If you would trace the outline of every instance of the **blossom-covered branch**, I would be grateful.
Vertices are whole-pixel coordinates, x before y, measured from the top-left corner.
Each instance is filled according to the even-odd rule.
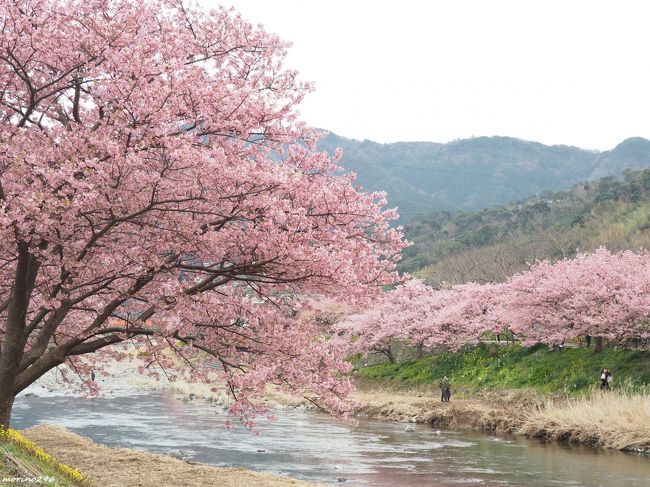
[[[307,395],[334,413],[345,410],[340,398],[349,387],[339,373],[346,368],[342,355],[313,324],[298,318],[295,310],[308,295],[329,296],[348,303],[368,298],[396,279],[393,267],[403,245],[400,232],[387,224],[397,213],[384,210],[384,194],[363,192],[354,186],[354,175],[343,173],[334,158],[314,149],[318,135],[297,120],[297,105],[312,88],[282,66],[288,45],[223,8],[207,12],[176,1],[32,0],[0,0],[0,395],[0,424],[7,424],[15,394],[54,367],[73,358],[80,374],[91,370],[76,358],[127,340],[152,337],[141,342],[153,351],[177,340],[193,360],[218,360],[222,378],[238,396],[232,411],[242,414],[269,382]],[[168,359],[164,365],[177,368],[180,361]]]

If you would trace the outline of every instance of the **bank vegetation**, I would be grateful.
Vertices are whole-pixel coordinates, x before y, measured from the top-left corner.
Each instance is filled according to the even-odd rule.
[[[517,433],[532,437],[579,442],[601,447],[635,451],[650,451],[650,394],[647,389],[642,391],[626,387],[612,391],[602,391],[594,390],[585,395],[559,400],[552,400],[530,412],[521,426],[517,429]]]

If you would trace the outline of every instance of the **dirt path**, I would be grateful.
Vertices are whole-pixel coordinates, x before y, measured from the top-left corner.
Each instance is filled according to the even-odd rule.
[[[73,466],[89,477],[95,487],[243,487],[305,487],[319,485],[313,483],[237,468],[222,468],[183,461],[164,455],[148,453],[121,448],[113,448],[97,444],[91,440],[72,433],[60,426],[43,425],[24,430],[24,436],[35,442],[60,461]]]

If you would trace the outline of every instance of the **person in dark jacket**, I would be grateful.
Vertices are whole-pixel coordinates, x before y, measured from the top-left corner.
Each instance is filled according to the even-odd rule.
[[[442,402],[449,402],[450,396],[450,382],[447,376],[444,376],[442,380],[440,381],[439,386],[441,390],[441,398]]]

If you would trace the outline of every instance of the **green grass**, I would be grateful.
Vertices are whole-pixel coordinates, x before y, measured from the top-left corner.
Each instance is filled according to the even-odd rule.
[[[53,467],[47,463],[41,461],[36,457],[24,451],[16,445],[10,442],[0,443],[0,485],[5,486],[14,486],[35,485],[53,487],[73,486],[78,485],[59,472]],[[16,458],[23,464],[38,474],[29,474],[23,471],[21,472],[7,457],[8,453]],[[29,478],[33,479],[40,477],[42,481],[37,483],[21,482],[2,482],[6,478],[14,478],[16,477]],[[52,481],[45,481],[45,478],[55,479]]]
[[[593,348],[569,348],[551,351],[545,346],[540,345],[528,348],[517,345],[480,344],[455,353],[445,352],[420,359],[393,364],[384,364],[360,368],[356,376],[366,380],[383,382],[399,388],[410,388],[438,382],[442,376],[447,375],[455,388],[462,387],[475,390],[531,388],[543,392],[567,391],[572,393],[586,390],[598,383],[602,368],[610,368],[614,377],[614,386],[625,383],[635,387],[650,385],[650,351],[606,349],[600,354],[593,354]]]

